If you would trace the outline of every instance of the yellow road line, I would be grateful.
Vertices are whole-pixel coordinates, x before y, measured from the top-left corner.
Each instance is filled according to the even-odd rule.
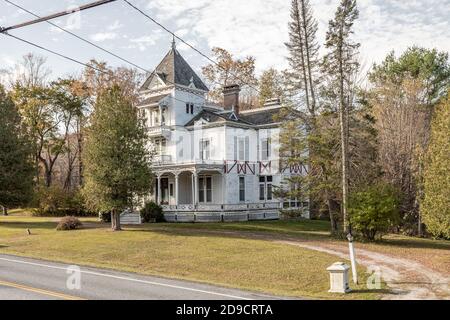
[[[49,296],[51,296],[59,298],[66,300],[87,300],[82,298],[51,291],[31,287],[15,283],[8,282],[0,280],[0,286],[6,286],[15,288],[23,290],[41,294]]]

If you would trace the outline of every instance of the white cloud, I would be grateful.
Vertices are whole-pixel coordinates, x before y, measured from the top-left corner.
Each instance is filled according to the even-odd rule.
[[[216,46],[223,47],[238,57],[251,55],[256,57],[257,69],[259,71],[272,66],[281,69],[287,67],[287,51],[284,44],[288,39],[288,26],[291,1],[267,0],[218,0],[214,1],[200,0],[153,0],[148,2],[147,8],[153,11],[160,22],[167,24],[172,23],[183,38],[192,38],[209,48]],[[368,63],[381,61],[392,48],[401,51],[414,44],[450,51],[450,33],[449,12],[442,9],[450,7],[450,0],[416,0],[412,1],[396,0],[366,0],[358,2],[360,17],[355,26],[355,40],[361,42],[361,58]],[[311,1],[315,16],[319,22],[318,40],[320,44],[324,43],[329,20],[333,18],[338,2],[329,0]]]
[[[97,33],[90,36],[90,38],[94,41],[98,42],[102,42],[108,40],[113,40],[117,38],[117,33],[109,32],[100,32],[102,33]]]
[[[108,30],[112,31],[120,29],[124,26],[119,20],[115,20],[114,23],[108,26]]]
[[[131,49],[135,49],[136,48],[141,51],[145,51],[148,47],[154,46],[161,37],[161,34],[162,33],[158,32],[151,35],[143,36],[137,38],[133,38],[129,40],[130,44],[127,48]]]

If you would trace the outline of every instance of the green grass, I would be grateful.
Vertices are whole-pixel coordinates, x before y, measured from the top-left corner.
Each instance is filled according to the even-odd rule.
[[[57,218],[11,217],[0,217],[0,253],[25,256],[90,266],[109,268],[146,274],[198,281],[213,284],[286,296],[331,299],[378,299],[385,290],[377,291],[368,291],[360,284],[350,295],[328,294],[329,278],[326,268],[339,259],[328,254],[262,240],[238,237],[221,233],[207,233],[212,230],[221,230],[245,233],[249,231],[292,234],[308,237],[326,237],[326,224],[319,222],[305,222],[291,223],[283,221],[261,223],[197,224],[156,224],[127,228],[121,232],[113,232],[93,219],[82,219],[86,224],[86,229],[67,232],[59,232],[55,230]],[[32,235],[27,235],[26,228],[31,229]],[[364,270],[360,268],[360,275],[366,276]]]

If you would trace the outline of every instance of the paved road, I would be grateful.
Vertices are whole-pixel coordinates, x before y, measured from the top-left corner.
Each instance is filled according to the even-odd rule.
[[[70,273],[67,272],[70,265],[7,255],[0,255],[0,300],[23,299],[28,300],[57,299],[122,300],[200,300],[267,300],[280,298],[271,296],[185,281],[174,280],[128,273],[80,266],[80,282],[74,277],[76,269],[72,268]],[[68,289],[75,286],[80,283],[80,289]],[[67,284],[69,278],[69,287]]]

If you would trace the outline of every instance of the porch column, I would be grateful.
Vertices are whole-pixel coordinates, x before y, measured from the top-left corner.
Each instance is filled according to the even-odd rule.
[[[157,204],[160,205],[161,203],[161,176],[158,175],[157,178]]]
[[[198,203],[198,176],[197,172],[193,172],[192,179],[193,179],[192,183],[193,189],[193,204],[195,207]]]
[[[175,204],[178,208],[179,202],[179,175],[177,172],[175,175]]]
[[[225,205],[226,203],[226,174],[224,173],[222,173],[222,205]]]

